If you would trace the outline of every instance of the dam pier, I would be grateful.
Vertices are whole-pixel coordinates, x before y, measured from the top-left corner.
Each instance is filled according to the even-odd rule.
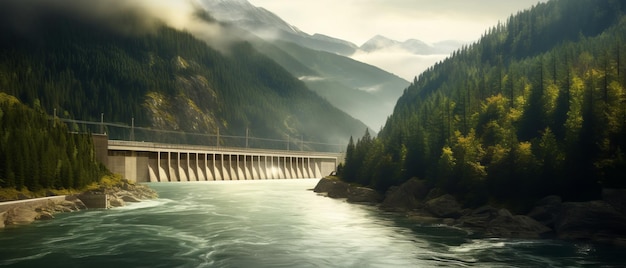
[[[203,181],[254,180],[316,178],[327,175],[336,170],[337,164],[343,161],[343,154],[337,153],[239,148],[172,144],[115,140],[109,140],[106,135],[93,134],[97,158],[109,168],[113,173],[120,174],[129,181],[140,182],[180,182]]]

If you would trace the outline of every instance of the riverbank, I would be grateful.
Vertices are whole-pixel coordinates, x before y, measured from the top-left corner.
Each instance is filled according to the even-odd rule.
[[[533,209],[527,215],[514,215],[509,210],[488,205],[477,208],[465,208],[451,195],[445,193],[439,189],[428,187],[425,181],[412,179],[399,186],[392,187],[383,196],[371,189],[351,185],[334,178],[322,178],[313,190],[332,198],[346,198],[348,202],[372,204],[383,210],[402,213],[417,224],[443,224],[469,230],[485,237],[504,238],[523,238],[527,239],[552,238],[580,241],[588,241],[619,246],[626,246],[626,190],[606,189],[603,193],[603,199],[586,202],[563,202],[559,196],[549,196],[538,201]]]
[[[73,212],[85,209],[104,209],[123,206],[128,202],[139,202],[143,200],[157,198],[157,193],[147,186],[138,184],[131,183],[126,180],[120,179],[112,180],[106,179],[99,184],[91,187],[87,190],[75,194],[26,199],[12,201],[0,202],[0,228],[11,226],[29,224],[37,220],[47,220],[54,219],[54,215],[58,213]]]

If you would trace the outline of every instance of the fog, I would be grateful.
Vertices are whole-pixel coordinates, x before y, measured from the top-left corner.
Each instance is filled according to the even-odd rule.
[[[224,27],[207,16],[204,10],[191,0],[58,0],[0,0],[0,22],[6,27],[11,27],[25,34],[36,33],[41,24],[51,15],[61,15],[70,17],[82,23],[95,24],[123,34],[150,34],[164,24],[179,30],[186,31],[205,41],[210,45],[219,49],[224,49],[232,41],[238,39],[237,35],[228,34]]]
[[[350,56],[355,60],[370,64],[378,67],[396,75],[408,81],[413,81],[414,78],[436,63],[445,59],[450,55],[445,54],[423,55],[417,55],[407,51],[401,50],[388,49],[386,50],[380,50],[369,53],[360,51]]]

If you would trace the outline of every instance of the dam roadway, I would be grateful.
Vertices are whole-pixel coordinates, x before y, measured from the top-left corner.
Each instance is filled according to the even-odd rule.
[[[239,148],[156,143],[115,140],[110,140],[104,135],[93,135],[96,152],[96,156],[102,162],[114,173],[119,174],[130,181],[139,182],[177,182],[200,181],[245,180],[317,178],[327,175],[336,170],[337,164],[343,161],[343,154],[339,153]]]

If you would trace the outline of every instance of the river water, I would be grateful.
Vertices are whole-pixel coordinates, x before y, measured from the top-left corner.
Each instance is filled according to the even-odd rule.
[[[149,185],[158,191],[160,198],[110,210],[90,210],[56,215],[56,219],[0,230],[0,267],[283,267],[620,267],[626,264],[626,257],[621,249],[589,244],[547,240],[483,239],[463,230],[446,227],[412,223],[399,215],[383,213],[374,207],[353,204],[320,196],[310,191],[318,180],[293,180],[183,183],[154,183]]]

